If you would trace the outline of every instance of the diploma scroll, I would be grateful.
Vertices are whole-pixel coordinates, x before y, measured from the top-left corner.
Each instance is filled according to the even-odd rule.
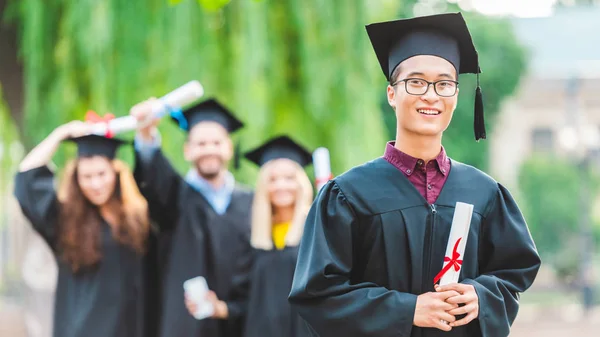
[[[313,153],[313,162],[315,174],[315,181],[317,192],[332,178],[330,163],[330,157],[328,149],[323,147],[321,147],[316,149]]]
[[[458,283],[470,227],[473,210],[474,205],[460,202],[457,202],[456,205],[450,232],[442,269],[434,279],[434,284],[439,281],[441,286],[453,283]]]
[[[204,319],[213,315],[214,311],[212,304],[205,299],[209,290],[206,280],[204,277],[199,276],[188,280],[184,282],[183,286],[185,293],[189,300],[193,301],[197,307],[196,311],[193,316],[197,319],[200,320]]]
[[[202,85],[197,81],[191,81],[158,99],[156,104],[152,107],[152,115],[156,118],[161,118],[169,113],[174,109],[178,109],[192,103],[204,95],[204,91]],[[139,124],[135,117],[129,115],[110,120],[110,121],[99,123],[95,123],[92,128],[92,134],[101,135],[116,134],[134,130],[139,127],[151,122],[152,119]]]

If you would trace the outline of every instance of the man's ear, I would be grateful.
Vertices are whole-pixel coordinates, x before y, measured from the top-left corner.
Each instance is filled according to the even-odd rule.
[[[190,150],[190,147],[189,142],[190,141],[186,140],[183,145],[183,152],[185,161],[190,162],[192,161]]]
[[[227,143],[227,148],[228,150],[225,158],[223,158],[227,161],[229,161],[234,157],[235,153],[234,144],[231,138],[229,136],[226,141]]]
[[[388,103],[395,111],[395,104],[396,106],[395,99],[396,93],[394,87],[390,85],[388,85],[387,88],[387,95]]]

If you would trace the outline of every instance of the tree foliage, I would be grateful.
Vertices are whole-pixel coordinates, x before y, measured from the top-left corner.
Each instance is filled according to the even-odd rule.
[[[26,133],[20,136],[28,148],[40,141],[56,126],[69,120],[82,118],[88,109],[125,115],[130,106],[150,96],[159,96],[192,79],[200,79],[208,96],[215,96],[233,110],[248,126],[234,137],[245,151],[275,134],[287,132],[309,148],[324,146],[330,149],[333,170],[336,174],[381,154],[384,142],[394,136],[385,129],[396,129],[393,113],[389,107],[382,107],[386,86],[364,28],[367,23],[410,15],[415,1],[383,1],[347,0],[342,7],[335,1],[313,0],[262,1],[250,0],[108,0],[104,1],[86,0],[70,1],[12,0],[12,22],[19,27],[21,56],[24,63],[26,88],[25,113]],[[524,66],[524,58],[507,22],[492,20],[473,14],[466,14],[480,52],[483,73],[481,79],[488,117],[488,128],[493,125],[490,120],[503,98],[512,93]],[[472,129],[474,78],[470,75],[461,80],[461,99],[452,124],[443,141],[453,158],[485,168],[487,144],[474,144]],[[166,121],[161,126],[165,151],[181,171],[187,167],[180,154],[184,136],[173,123]],[[250,182],[255,171],[247,162],[238,173],[240,180]],[[58,164],[74,150],[68,148],[59,153]]]
[[[583,174],[578,167],[569,161],[553,157],[538,155],[527,160],[520,169],[519,182],[524,213],[533,237],[541,254],[551,260],[558,259],[564,252],[573,248],[573,243],[580,236],[583,217],[588,217],[596,238],[600,237],[600,220],[592,216],[594,198],[586,201],[590,206],[585,213],[582,213],[582,201],[580,195],[582,188],[587,188],[589,197],[598,195],[598,175],[592,170]]]

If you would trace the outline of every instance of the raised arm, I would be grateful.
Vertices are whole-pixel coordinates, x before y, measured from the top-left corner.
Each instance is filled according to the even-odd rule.
[[[57,128],[28,154],[20,164],[18,173],[15,178],[14,194],[24,214],[31,223],[33,227],[54,250],[57,237],[58,202],[54,185],[54,175],[48,166],[61,141],[71,137],[83,136],[89,132],[89,125],[80,121],[73,121]]]
[[[25,157],[21,162],[19,166],[19,171],[21,172],[28,171],[32,169],[48,165],[61,142],[66,139],[83,136],[89,133],[91,129],[90,125],[81,121],[72,121],[57,128],[32,150]]]
[[[179,195],[180,188],[185,183],[160,150],[161,139],[157,127],[159,119],[154,119],[147,125],[139,129],[136,134],[134,144],[136,155],[136,162],[134,172],[134,176],[141,192],[148,201],[150,214],[161,230],[170,229],[177,223]],[[152,119],[150,116],[155,99],[151,99],[134,106],[129,113],[141,121]]]

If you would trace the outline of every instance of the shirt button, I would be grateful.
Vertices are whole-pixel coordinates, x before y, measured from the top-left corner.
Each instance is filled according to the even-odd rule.
[[[446,170],[442,168],[441,171],[442,173],[446,173]]]
[[[417,163],[419,166],[423,165],[424,163],[422,160],[418,160]]]
[[[411,174],[412,171],[409,169],[407,169],[406,172],[407,174]]]
[[[430,184],[428,184],[427,187],[428,190],[431,190],[432,189],[432,185]]]

